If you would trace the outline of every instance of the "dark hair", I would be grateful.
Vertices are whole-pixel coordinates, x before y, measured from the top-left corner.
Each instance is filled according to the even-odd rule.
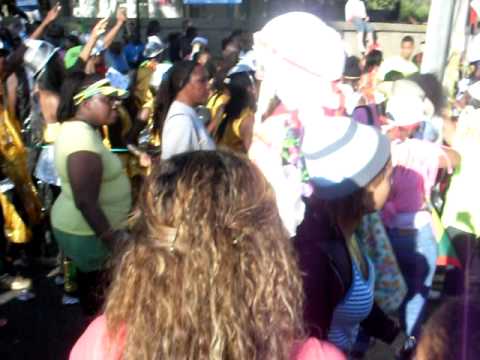
[[[355,56],[350,56],[346,59],[343,74],[345,77],[354,78],[360,78],[361,74],[360,64],[359,59]]]
[[[38,77],[37,81],[40,89],[47,90],[55,93],[60,94],[62,85],[65,78],[65,68],[61,57],[56,52],[48,62],[45,67],[45,69],[42,74]]]
[[[377,50],[371,50],[366,56],[365,68],[364,71],[367,72],[371,71],[374,67],[379,66],[380,66],[383,60],[383,54],[381,51]]]
[[[233,74],[226,78],[227,83],[226,87],[229,91],[230,97],[229,101],[225,104],[224,118],[219,125],[215,137],[217,142],[222,139],[229,124],[239,117],[244,109],[250,106],[254,107],[254,102],[249,93],[248,88],[255,85],[251,74],[246,72]]]
[[[417,359],[422,360],[447,360],[454,359],[471,360],[478,359],[480,352],[480,302],[478,297],[474,298],[461,297],[448,300],[436,311],[428,321],[422,333],[422,337],[417,350]]]
[[[3,26],[1,26],[0,29],[0,39],[4,44],[5,45],[10,48],[13,48],[15,44],[15,41],[14,37],[9,29]]]
[[[435,112],[438,116],[440,114],[445,105],[446,97],[441,83],[434,74],[417,74],[412,75],[407,78],[413,81],[419,85],[425,93],[427,97],[432,103],[434,106]]]
[[[341,197],[327,200],[318,197],[319,194],[329,190],[319,189],[314,186],[314,191],[312,196],[307,200],[307,204],[314,209],[321,209],[327,213],[331,222],[338,225],[338,219],[360,219],[365,215],[373,211],[375,206],[374,201],[367,189],[371,184],[378,185],[387,175],[387,168],[391,160],[387,160],[382,169],[371,179],[367,185],[360,187],[356,184],[351,183],[355,189],[352,193]],[[347,183],[352,181],[347,179]]]
[[[192,73],[197,65],[197,63],[190,61],[179,61],[172,66],[165,75],[164,79],[161,83],[155,99],[155,108],[153,120],[153,132],[161,136],[163,130],[163,126],[168,112],[171,105],[180,91],[182,90],[189,81]]]
[[[64,43],[64,47],[66,43],[70,43],[71,46],[67,49],[65,50],[67,50],[70,48],[75,47],[81,45],[81,42],[77,35],[71,34],[69,34],[65,39]]]
[[[211,54],[208,48],[203,48],[205,49],[202,49],[194,54],[193,59],[191,59],[195,62],[198,62],[198,58],[199,59],[201,55],[206,54]]]
[[[221,39],[221,47],[222,51],[225,50],[225,49],[228,45],[230,41],[230,38],[228,37]]]
[[[169,60],[173,63],[177,62],[177,61],[181,60],[180,52],[181,48],[181,34],[177,32],[173,32],[175,33],[169,33],[167,38],[168,44],[168,48]]]
[[[222,51],[224,50],[231,44],[239,45],[238,42],[238,36],[230,36],[225,38],[223,38],[221,43]]]
[[[190,25],[191,27],[192,22],[193,21],[189,18],[185,18],[182,22],[182,29],[186,30]]]
[[[157,35],[159,34],[161,30],[161,26],[158,20],[150,20],[147,25],[146,33],[147,37],[150,36]]]
[[[61,25],[57,23],[53,23],[49,25],[48,26],[45,32],[45,36],[50,37],[57,38],[61,38],[65,36],[65,28]]]
[[[240,29],[234,29],[230,35],[230,38],[238,37],[243,35],[245,32],[244,30]]]
[[[185,36],[186,38],[190,40],[193,40],[198,34],[198,32],[197,28],[193,27],[194,26],[190,26],[186,29]]]
[[[88,75],[82,70],[71,72],[62,85],[61,92],[61,98],[58,110],[57,111],[57,118],[59,122],[63,122],[68,120],[72,118],[75,114],[77,110],[78,106],[75,105],[73,99],[76,94],[94,83],[102,79],[101,75],[95,74]]]
[[[368,211],[368,210],[365,204],[365,199],[367,195],[367,190],[364,188],[359,188],[351,194],[337,199],[327,200],[320,199],[315,196],[317,189],[315,189],[313,196],[309,199],[308,203],[311,208],[317,210],[315,211],[322,210],[327,214],[329,219],[332,224],[338,224],[338,219],[358,219],[364,216]]]
[[[408,35],[404,37],[403,36],[401,43],[409,42],[413,44],[415,43],[414,38],[412,36]]]
[[[384,81],[393,81],[400,80],[404,78],[404,76],[401,72],[394,70],[392,70],[387,73],[386,73],[384,77]]]

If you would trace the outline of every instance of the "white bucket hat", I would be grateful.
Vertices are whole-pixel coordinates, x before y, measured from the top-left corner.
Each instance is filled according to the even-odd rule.
[[[145,47],[143,54],[145,58],[150,59],[154,58],[164,51],[166,47],[165,45],[158,36],[154,35],[148,37],[146,46]]]
[[[329,200],[347,196],[368,185],[381,171],[385,166],[390,157],[390,142],[387,137],[371,126],[360,124],[348,118],[334,118],[331,122],[320,121],[312,122],[305,128],[305,135],[302,147],[308,173],[315,190],[313,195],[319,198]]]
[[[59,49],[54,47],[53,45],[45,41],[39,40],[28,39],[24,42],[27,49],[24,55],[24,63],[26,67],[32,71],[34,77],[37,77],[44,69],[53,56]]]

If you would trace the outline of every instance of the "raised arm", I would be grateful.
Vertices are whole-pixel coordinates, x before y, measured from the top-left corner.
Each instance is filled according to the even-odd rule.
[[[121,29],[127,20],[126,9],[122,7],[121,7],[117,9],[116,16],[116,22],[115,24],[106,35],[104,39],[104,45],[105,49],[109,48],[110,46],[113,42]]]
[[[36,40],[40,38],[43,34],[48,26],[56,20],[60,14],[61,9],[62,9],[59,3],[56,3],[49,11],[46,16],[42,22],[34,31],[29,37],[31,39]]]
[[[90,35],[90,36],[87,42],[83,48],[79,56],[79,57],[82,61],[86,63],[90,57],[92,50],[95,46],[98,39],[100,35],[104,33],[107,25],[108,23],[108,18],[107,18],[100,20],[93,28]]]
[[[23,57],[27,49],[23,43],[8,57],[6,65],[5,70],[0,76],[1,80],[6,80],[17,68],[23,61]],[[43,21],[37,28],[30,36],[29,39],[36,40],[40,38],[43,34],[45,30],[51,23],[57,19],[59,15],[61,10],[61,6],[57,3],[47,14]]]

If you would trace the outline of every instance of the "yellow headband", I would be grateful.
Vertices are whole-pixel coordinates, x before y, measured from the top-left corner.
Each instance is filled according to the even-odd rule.
[[[128,96],[128,91],[124,90],[111,86],[111,85],[108,79],[103,79],[96,82],[85,89],[84,89],[74,96],[73,100],[75,105],[77,106],[86,100],[96,95],[101,94],[105,96],[113,96],[122,99]]]

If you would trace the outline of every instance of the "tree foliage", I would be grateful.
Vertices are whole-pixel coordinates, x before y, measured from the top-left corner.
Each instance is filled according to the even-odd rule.
[[[367,0],[366,2],[369,9],[376,10],[391,10],[395,7],[396,3],[401,0]]]
[[[400,16],[401,19],[407,19],[411,17],[416,19],[418,21],[427,21],[428,17],[431,0],[402,0]]]
[[[400,3],[400,20],[406,20],[410,18],[414,18],[418,21],[427,21],[429,9],[431,0],[366,0],[367,5],[369,9],[374,10],[393,10],[399,1]]]

